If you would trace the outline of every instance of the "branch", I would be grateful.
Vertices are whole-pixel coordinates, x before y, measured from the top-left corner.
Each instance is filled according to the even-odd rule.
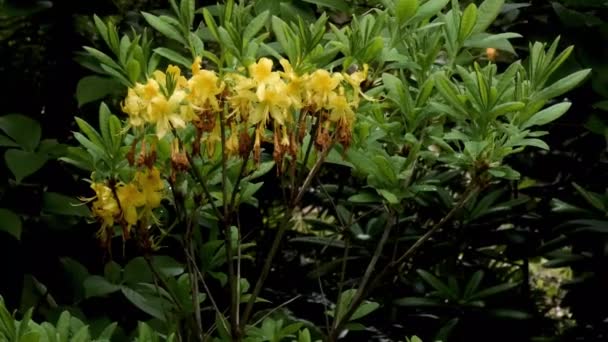
[[[367,288],[361,286],[355,295],[348,310],[337,323],[330,334],[330,341],[335,341],[337,338],[343,327],[350,319],[364,299],[367,292],[377,284],[386,274],[392,268],[400,264],[420,248],[431,236],[445,225],[479,190],[479,186],[472,186],[465,192],[458,203],[438,222],[421,237],[405,252],[398,258],[388,264],[376,275]]]

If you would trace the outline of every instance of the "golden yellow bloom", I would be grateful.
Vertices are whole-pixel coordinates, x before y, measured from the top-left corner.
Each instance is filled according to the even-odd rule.
[[[367,79],[369,66],[366,64],[363,65],[363,70],[355,72],[349,75],[345,72],[344,77],[353,89],[353,97],[352,102],[356,107],[359,102],[359,95],[361,95],[368,100],[372,100],[366,97],[361,91],[360,84]]]
[[[117,187],[116,192],[118,198],[122,209],[123,218],[127,224],[127,232],[129,231],[130,227],[136,224],[138,220],[137,208],[143,206],[146,202],[146,200],[143,193],[139,191],[136,185],[132,183],[127,184],[121,184]]]
[[[283,125],[287,122],[291,121],[291,116],[289,112],[289,108],[291,103],[290,99],[286,95],[287,88],[284,82],[280,81],[267,86],[259,87],[256,93],[259,103],[255,107],[249,118],[249,122],[254,125],[260,123],[264,126],[266,125],[269,115],[275,120],[278,125]]]
[[[175,128],[181,128],[185,127],[185,121],[182,115],[185,109],[182,103],[186,97],[186,93],[182,90],[175,90],[168,100],[162,93],[158,95],[151,100],[148,109],[148,120],[152,123],[156,124],[156,133],[159,138],[162,138],[170,130],[172,125]]]
[[[138,83],[133,87],[128,89],[127,96],[121,105],[122,111],[129,115],[129,125],[136,127],[143,125],[146,120],[147,114],[147,109],[151,99],[158,94],[158,85],[154,80],[150,80],[154,82],[148,82],[146,85]]]
[[[190,93],[188,97],[193,105],[199,107],[199,110],[209,109],[210,108],[218,112],[220,109],[218,102],[217,97],[222,92],[224,87],[215,72],[207,70],[201,70],[200,67],[201,60],[198,56],[192,67],[193,76],[188,81],[187,85],[190,91]]]
[[[239,141],[239,133],[236,125],[233,121],[230,125],[230,134],[226,142],[226,150],[229,155],[238,155],[240,146]]]
[[[156,167],[151,169],[144,169],[144,171],[137,171],[134,178],[134,182],[138,185],[139,190],[143,193],[143,197],[145,198],[145,204],[148,209],[151,209],[159,207],[162,199],[163,198],[164,184],[160,176],[160,172]]]
[[[120,209],[113,193],[112,189],[103,183],[92,183],[91,187],[95,192],[95,200],[92,205],[92,209],[93,215],[99,219],[102,223],[101,231],[114,225],[114,218],[120,214]]]
[[[286,91],[286,95],[290,100],[294,108],[300,108],[303,106],[302,101],[302,96],[304,93],[304,88],[307,76],[308,75],[299,76],[294,72],[292,67],[288,60],[284,59],[280,59],[280,63],[283,67],[284,72],[280,75],[288,81]]]
[[[256,83],[256,84],[261,85],[269,83],[273,83],[277,82],[280,76],[277,72],[272,72],[273,61],[267,58],[262,58],[256,63],[254,63],[249,66],[249,73],[251,77]]]
[[[171,77],[173,83],[174,89],[184,89],[187,85],[187,79],[181,75],[181,71],[180,68],[174,65],[169,65],[167,68],[165,73],[159,70],[153,71],[153,78],[162,86],[166,88],[169,84],[167,82],[169,77]]]
[[[353,110],[346,97],[342,94],[331,93],[329,96],[329,102],[327,108],[330,112],[329,120],[333,122],[337,122],[341,120],[344,120],[350,124],[352,124],[355,118],[355,114]]]
[[[315,105],[319,109],[325,107],[328,101],[330,93],[339,85],[343,78],[341,74],[335,73],[332,76],[327,70],[319,69],[311,74],[307,82],[307,100],[309,105]]]
[[[238,114],[243,120],[247,120],[255,102],[257,102],[257,96],[253,90],[255,87],[255,82],[251,79],[238,74],[230,74],[226,76],[226,80],[230,83],[230,88],[232,91],[232,95],[228,97],[228,101],[230,108],[232,108],[231,114]]]

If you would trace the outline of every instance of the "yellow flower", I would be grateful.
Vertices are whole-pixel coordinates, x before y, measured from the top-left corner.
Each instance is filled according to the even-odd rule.
[[[359,100],[359,95],[361,95],[368,100],[373,100],[367,97],[361,92],[360,84],[367,79],[369,66],[366,64],[363,65],[363,70],[355,72],[349,75],[350,74],[345,73],[344,76],[347,81],[351,86],[354,90],[352,103],[358,106]]]
[[[143,194],[145,201],[146,202],[141,205],[145,204],[148,209],[151,209],[159,207],[163,196],[164,184],[160,176],[160,172],[157,168],[150,169],[144,169],[144,171],[137,171],[134,178],[134,183],[137,184],[139,189]]]
[[[187,94],[182,90],[175,90],[168,100],[163,94],[159,94],[152,99],[148,108],[148,120],[152,123],[156,124],[156,133],[159,138],[162,138],[170,129],[172,125],[175,128],[185,128],[185,121],[182,115],[185,111],[183,102]]]
[[[291,103],[290,98],[286,96],[287,88],[284,82],[279,80],[271,85],[259,87],[256,93],[257,98],[259,102],[255,107],[252,114],[249,117],[249,122],[254,125],[260,123],[265,126],[269,115],[275,120],[278,125],[283,125],[287,122],[291,121],[291,117],[289,114],[289,108]]]
[[[95,192],[94,202],[92,204],[92,211],[94,216],[101,220],[102,224],[101,230],[114,225],[114,218],[120,214],[120,209],[113,193],[112,189],[103,183],[92,183],[91,187]]]
[[[146,200],[143,193],[139,191],[136,185],[132,183],[127,184],[121,184],[117,187],[116,192],[118,198],[122,209],[123,218],[127,224],[127,232],[129,231],[130,227],[136,224],[138,220],[137,208],[143,206],[146,202]]]
[[[129,88],[128,91],[127,96],[121,105],[122,111],[129,115],[129,124],[132,126],[140,126],[144,124],[144,119],[141,115],[145,113],[147,105],[143,100],[136,92],[134,88]]]
[[[254,63],[249,66],[249,73],[252,79],[259,85],[270,83],[274,83],[279,80],[280,75],[277,73],[272,71],[273,61],[267,58],[262,58],[256,63]]]
[[[292,67],[288,60],[284,59],[280,59],[280,63],[283,67],[284,72],[281,73],[282,77],[288,81],[286,91],[286,95],[290,100],[294,108],[300,108],[303,106],[302,101],[302,96],[304,92],[304,87],[306,80],[307,75],[299,76],[294,72]]]
[[[238,114],[243,120],[247,120],[254,103],[258,101],[255,92],[251,89],[255,88],[255,84],[253,80],[244,76],[237,74],[230,74],[226,76],[226,80],[230,83],[230,88],[232,91],[232,95],[228,97],[229,106],[233,109],[231,114]]]
[[[179,67],[170,64],[167,68],[165,73],[159,70],[153,71],[153,77],[161,86],[165,88],[169,93],[176,89],[184,89],[187,85],[187,79],[181,75],[181,71]]]
[[[342,94],[331,93],[329,96],[327,108],[330,112],[329,120],[333,122],[337,122],[343,119],[351,125],[355,118],[355,114],[351,106],[346,97]]]
[[[207,70],[201,70],[200,67],[201,60],[198,56],[192,67],[193,76],[188,81],[188,87],[190,90],[189,98],[192,104],[203,109],[208,109],[209,107],[218,112],[220,108],[216,97],[222,92],[224,87],[222,83],[219,82],[219,79],[215,72]]]
[[[352,136],[352,128],[355,118],[355,114],[352,108],[352,104],[348,102],[347,98],[343,94],[343,88],[339,88],[339,94],[331,93],[329,97],[329,102],[327,108],[330,112],[329,121],[336,123],[337,140],[344,146],[345,150],[350,144]]]
[[[339,85],[343,78],[341,74],[335,73],[332,76],[327,70],[319,69],[312,73],[308,79],[307,84],[307,100],[309,105],[315,105],[319,109],[325,107],[328,101],[330,93]]]

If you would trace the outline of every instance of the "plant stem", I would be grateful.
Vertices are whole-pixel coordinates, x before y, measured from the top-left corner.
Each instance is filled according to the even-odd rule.
[[[333,146],[332,145],[325,149],[311,170],[297,194],[288,206],[288,208],[275,236],[271,248],[263,266],[261,273],[257,280],[253,291],[244,311],[241,321],[241,326],[245,325],[248,321],[252,312],[253,307],[271,268],[273,260],[278,250],[284,234],[288,227],[289,222],[296,205],[300,200],[315,176],[329,152]]]
[[[348,310],[339,320],[330,334],[329,341],[336,341],[343,327],[350,319],[364,299],[367,292],[379,282],[389,270],[403,262],[421,247],[431,236],[445,225],[476,193],[480,189],[476,185],[467,189],[457,204],[438,222],[422,236],[407,250],[400,257],[386,265],[374,278],[369,284],[367,288],[362,284],[357,291]],[[364,275],[364,282],[366,280]],[[366,275],[368,273],[366,269]]]
[[[230,291],[230,311],[231,335],[234,341],[241,341],[238,313],[238,305],[237,280],[235,274],[233,258],[234,258],[232,245],[231,222],[229,210],[229,205],[227,184],[227,164],[226,141],[226,136],[225,127],[226,129],[225,114],[226,108],[219,113],[220,119],[221,149],[222,157],[222,187],[223,219],[224,241],[226,252],[227,260]]]
[[[195,165],[192,156],[188,153],[186,153],[189,162],[191,166],[192,173],[202,187],[203,191],[214,211],[218,220],[223,221],[223,216],[215,204],[206,185],[204,177],[200,171]]]
[[[387,220],[382,236],[366,269],[360,284],[352,300],[346,313],[342,317],[335,315],[332,331],[330,333],[330,340],[332,341],[336,340],[344,323],[342,322],[348,322],[363,299],[366,287],[371,278],[372,274],[387,241],[391,230],[394,225],[394,218],[391,212],[389,210],[389,217]],[[342,295],[338,292],[338,296]]]

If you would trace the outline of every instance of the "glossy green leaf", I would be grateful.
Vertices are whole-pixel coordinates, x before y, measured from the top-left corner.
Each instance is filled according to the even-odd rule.
[[[53,214],[83,217],[90,217],[90,211],[85,203],[75,197],[67,196],[63,194],[52,192],[44,192],[42,200],[42,210],[47,213]]]
[[[12,173],[17,183],[19,183],[24,179],[37,171],[44,166],[48,159],[47,156],[39,153],[13,149],[11,149],[6,151],[4,156],[7,167]]]
[[[167,48],[161,47],[154,49],[154,52],[159,55],[166,58],[172,62],[179,64],[187,68],[190,68],[192,64],[192,61],[186,57],[175,51]]]
[[[351,9],[350,5],[343,0],[304,0],[302,1],[314,4],[315,4],[322,7],[326,7],[334,10],[343,12],[348,13],[350,13]]]
[[[419,5],[419,0],[396,0],[394,9],[397,20],[401,25],[407,22],[411,17],[415,15],[418,9]]]
[[[172,39],[176,41],[185,45],[187,44],[186,42],[177,28],[166,22],[154,15],[146,12],[141,12],[147,22],[155,29],[168,38]]]
[[[105,277],[94,275],[87,278],[84,283],[85,293],[86,298],[99,297],[107,295],[116,292],[120,290],[120,286],[115,284],[110,283]]]
[[[450,0],[429,0],[420,6],[414,17],[413,16],[410,20],[411,23],[415,23],[423,21],[428,19],[436,15],[447,5]]]
[[[589,69],[584,69],[569,75],[557,81],[534,95],[531,101],[540,100],[548,100],[561,95],[569,91],[579,85],[590,74],[591,70]]]
[[[448,286],[432,274],[424,270],[419,269],[417,272],[420,276],[423,279],[437,291],[445,298],[448,298],[454,300],[458,300],[458,295]]]
[[[0,116],[0,129],[9,137],[25,150],[32,151],[38,146],[41,138],[41,126],[37,121],[21,114],[7,114],[9,115]]]
[[[18,240],[20,240],[22,231],[22,225],[20,217],[12,211],[4,208],[0,208],[0,230],[13,236]]]
[[[473,2],[467,6],[462,15],[460,25],[460,29],[458,35],[458,41],[463,42],[473,31],[473,29],[476,24],[477,20],[477,8]]]
[[[97,76],[86,76],[78,81],[76,92],[76,98],[79,106],[105,98],[105,97],[114,93],[122,87],[118,82],[110,78]]]
[[[535,114],[522,124],[521,128],[524,129],[533,126],[537,125],[541,126],[551,122],[557,119],[567,112],[571,106],[571,102],[562,102],[549,107]]]
[[[478,9],[477,21],[472,31],[472,32],[477,33],[485,32],[488,28],[495,20],[499,14],[504,4],[504,0],[486,0],[482,3],[481,3]]]

